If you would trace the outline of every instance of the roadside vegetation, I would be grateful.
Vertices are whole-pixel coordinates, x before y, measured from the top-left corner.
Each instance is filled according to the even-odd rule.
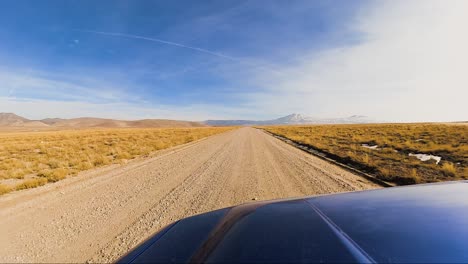
[[[0,195],[11,191],[32,188],[51,182],[55,182],[82,171],[114,163],[123,163],[134,158],[148,155],[155,151],[186,143],[219,133],[224,132],[233,128],[177,128],[145,129],[115,129],[31,132],[12,133],[10,132],[0,133]]]
[[[350,165],[362,171],[369,173],[382,180],[395,183],[401,185],[464,179],[468,179],[468,126],[464,125],[429,124],[368,124],[364,125],[321,125],[299,126],[276,126],[262,127],[266,130],[274,134],[285,137],[298,143],[319,151],[342,163]]]

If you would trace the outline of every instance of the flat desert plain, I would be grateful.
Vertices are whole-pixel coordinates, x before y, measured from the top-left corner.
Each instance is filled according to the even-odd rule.
[[[256,200],[264,200],[380,188],[363,178],[304,152],[275,138],[258,129],[245,127],[213,135],[196,141],[159,151],[153,156],[136,158],[125,164],[115,164],[80,172],[75,176],[32,189],[13,192],[0,196],[0,262],[108,262],[114,260],[164,226],[180,218]]]

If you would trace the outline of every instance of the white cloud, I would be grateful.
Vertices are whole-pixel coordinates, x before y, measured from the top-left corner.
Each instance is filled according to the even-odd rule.
[[[468,57],[468,32],[465,28],[468,24],[468,1],[378,1],[362,10],[350,25],[350,29],[362,34],[364,38],[362,42],[353,46],[333,48],[319,53],[306,52],[301,64],[285,68],[281,77],[261,76],[258,81],[264,86],[272,87],[268,92],[251,94],[250,101],[258,107],[275,114],[295,111],[312,114],[334,116],[338,115],[365,114],[381,119],[396,121],[429,121],[464,120],[468,119]]]

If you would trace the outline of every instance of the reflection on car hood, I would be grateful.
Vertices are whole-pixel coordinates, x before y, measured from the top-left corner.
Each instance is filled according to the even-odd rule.
[[[468,184],[464,181],[439,184],[431,184],[312,197],[252,203],[224,209],[183,219],[165,228],[118,261],[125,263],[211,262],[216,263],[225,262],[248,263],[257,262],[300,263],[315,262],[406,262],[436,262],[441,263],[468,262],[468,251],[465,247],[468,243]]]

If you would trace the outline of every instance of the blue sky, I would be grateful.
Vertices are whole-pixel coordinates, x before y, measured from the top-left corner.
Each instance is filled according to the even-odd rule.
[[[383,120],[400,121],[442,121],[468,119],[466,104],[458,98],[466,95],[466,81],[464,77],[466,32],[452,32],[454,27],[462,29],[463,14],[455,11],[467,6],[465,2],[397,1],[386,2],[350,1],[278,1],[270,0],[236,1],[31,1],[1,1],[0,17],[0,112],[14,112],[30,118],[93,116],[128,119],[147,118],[169,118],[199,120],[214,118],[244,118],[255,119],[272,118],[296,112],[319,117],[332,117],[360,114]],[[439,93],[442,85],[449,94]],[[448,43],[437,43],[442,37]]]

